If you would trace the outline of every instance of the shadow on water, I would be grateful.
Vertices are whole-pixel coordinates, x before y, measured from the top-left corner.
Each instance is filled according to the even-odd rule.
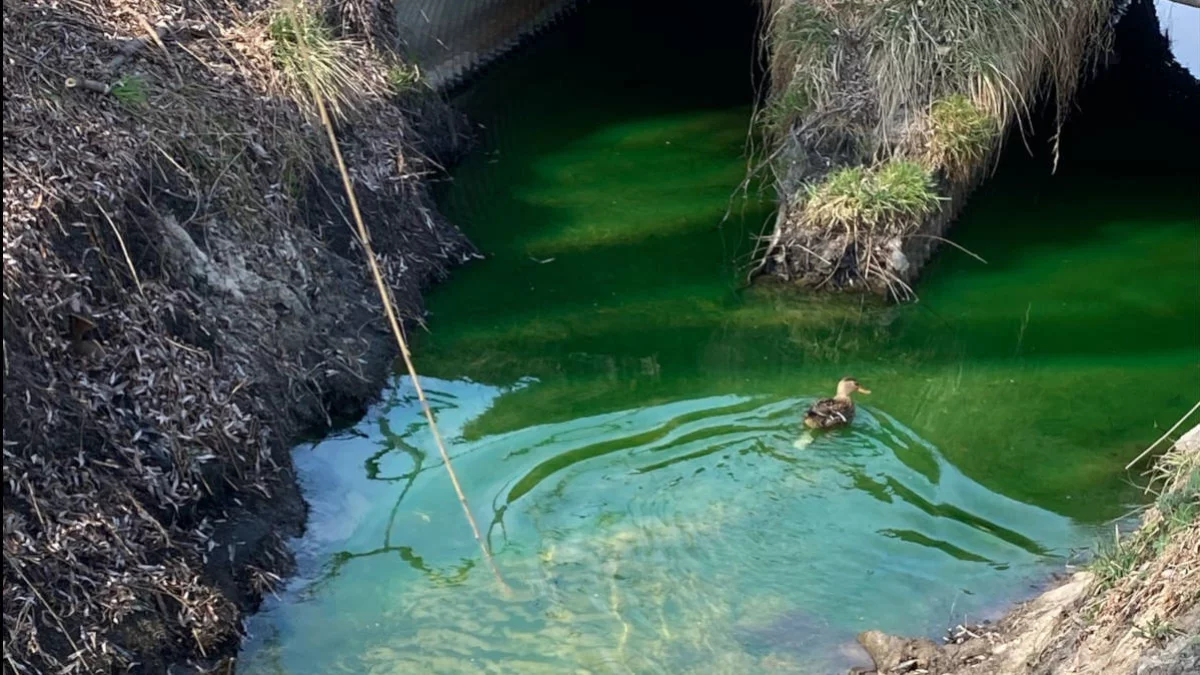
[[[833,672],[863,658],[849,644],[862,628],[931,635],[957,620],[990,617],[1068,560],[1142,496],[1120,468],[1200,396],[1200,209],[1195,198],[1197,118],[1177,113],[1175,81],[1148,65],[1158,52],[1135,40],[1123,53],[1133,54],[1086,91],[1064,134],[1060,171],[1051,176],[1046,138],[1031,138],[1032,157],[1011,143],[992,180],[978,192],[952,235],[989,264],[947,249],[927,270],[918,304],[892,308],[862,299],[809,297],[771,285],[742,290],[734,261],[770,214],[769,204],[729,200],[742,175],[749,108],[749,41],[725,44],[720,25],[753,25],[753,14],[690,11],[672,4],[635,28],[623,3],[593,3],[577,20],[490,72],[461,101],[484,126],[482,146],[443,188],[443,208],[492,257],[463,269],[430,296],[431,332],[418,338],[418,360],[465,489],[516,597],[504,598],[484,570],[406,378],[355,429],[296,450],[296,463],[311,505],[310,529],[296,543],[301,574],[251,622],[243,673],[342,673],[489,672]],[[802,410],[847,373],[873,388],[853,426],[797,443]],[[671,9],[698,21],[693,30],[670,30]]]

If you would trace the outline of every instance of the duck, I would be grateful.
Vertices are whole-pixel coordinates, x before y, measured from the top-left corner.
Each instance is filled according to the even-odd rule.
[[[827,429],[847,425],[852,421],[855,415],[855,405],[851,397],[852,392],[859,392],[863,394],[871,394],[870,390],[862,386],[855,377],[844,377],[838,382],[836,394],[833,398],[827,398],[816,401],[806,412],[803,421],[805,426],[810,429]]]

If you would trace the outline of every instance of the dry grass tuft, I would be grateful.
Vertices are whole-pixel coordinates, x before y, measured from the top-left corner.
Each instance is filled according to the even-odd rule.
[[[378,95],[378,89],[356,64],[355,53],[362,46],[347,38],[336,38],[318,10],[311,2],[296,0],[294,4],[277,9],[271,17],[268,28],[273,59],[280,70],[290,97],[315,106],[314,96],[321,95],[336,116],[345,117],[348,110]]]
[[[974,3],[957,0],[893,0],[880,4],[866,20],[870,46],[870,71],[873,89],[879,93],[878,134],[887,139],[903,133],[904,109],[922,109],[951,94],[967,94],[988,115],[1006,126],[1028,112],[1028,105],[1038,96],[1049,94],[1058,102],[1059,122],[1065,117],[1082,73],[1097,49],[1108,40],[1108,16],[1112,5],[1109,0],[983,0]]]
[[[766,104],[757,114],[758,121],[773,139],[779,140],[789,131],[794,123],[807,113],[826,105],[831,83],[837,79],[835,56],[837,26],[834,22],[834,15],[815,3],[793,2],[783,5],[771,13],[767,27],[771,52],[772,92]]]
[[[955,94],[934,102],[931,107],[928,120],[925,152],[922,159],[927,166],[944,171],[949,180],[967,182],[996,149],[999,126],[995,119],[972,103],[965,95]]]

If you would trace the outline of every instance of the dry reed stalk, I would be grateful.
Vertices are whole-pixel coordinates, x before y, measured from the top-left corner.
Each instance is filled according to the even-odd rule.
[[[1165,433],[1135,458],[1126,465],[1124,469],[1128,470],[1148,455],[1155,448],[1172,433],[1182,425],[1185,420],[1186,420],[1200,408],[1200,401],[1187,413],[1183,416]]]
[[[456,473],[433,414],[420,382],[389,292],[370,241],[369,232],[360,211],[350,176],[342,155],[332,121],[324,103],[324,97],[317,87],[310,82],[310,88],[321,122],[325,129],[344,187],[362,246],[366,257],[390,327],[397,343],[443,462],[473,534],[494,576],[506,594],[511,594],[512,590],[505,581],[473,516],[467,499]]]

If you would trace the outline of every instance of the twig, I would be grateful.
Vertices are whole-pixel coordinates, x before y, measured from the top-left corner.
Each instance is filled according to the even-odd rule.
[[[105,67],[108,72],[114,72],[127,60],[133,56],[151,42],[156,42],[161,43],[162,38],[166,37],[170,32],[170,28],[166,26],[160,26],[151,33],[154,39],[152,40],[148,37],[141,37],[128,40],[121,44],[118,55],[110,61]]]
[[[911,234],[910,237],[921,237],[934,239],[949,244],[983,263],[988,265],[987,261],[980,256],[960,245],[948,239],[934,235],[924,234]]]
[[[437,447],[474,536],[495,577],[507,594],[512,592],[500,572],[471,512],[469,504],[453,467],[430,406],[422,388],[397,316],[394,305],[370,242],[369,233],[361,214],[348,170],[343,159],[331,119],[325,106],[323,97],[314,84],[309,84],[321,121],[327,132],[329,142],[342,179],[356,227],[391,329],[400,349],[403,359],[429,425]]]
[[[112,86],[97,81],[84,78],[68,77],[64,83],[66,88],[71,89],[77,88],[105,95],[111,94]]]
[[[50,614],[56,621],[61,632],[76,653],[81,651],[72,638],[61,618],[36,587],[24,573],[17,562],[10,559],[6,551],[4,557],[9,563],[9,565],[21,578],[30,590],[42,603]]]
[[[772,252],[778,245],[782,235],[782,231],[777,223],[772,225],[773,231],[770,237],[758,237],[755,243],[755,248],[751,255],[751,261],[752,268],[746,273],[746,281],[749,282],[753,280],[754,276],[768,264],[768,259]],[[763,249],[763,255],[759,257],[760,244],[763,240],[767,240],[767,245]],[[756,259],[759,261],[756,265],[752,262]]]
[[[96,205],[114,232],[117,238],[126,262],[131,273],[139,294],[144,297],[144,293],[143,288],[136,270],[129,254],[124,240],[119,230],[111,218],[97,201]]]
[[[1200,408],[1200,401],[1194,407],[1174,424],[1170,429],[1135,458],[1124,467],[1127,471],[1144,458],[1156,447],[1180,426],[1188,418]]]
[[[35,496],[31,482],[29,480],[28,476],[25,476],[25,486],[30,498],[30,501],[34,508],[35,513],[44,531],[49,528],[42,514],[38,501]]]
[[[168,63],[174,72],[177,82],[181,88],[184,84],[182,75],[178,67],[173,60],[162,38],[168,33],[166,27],[161,27],[157,29],[149,23],[143,15],[137,13],[137,19],[149,37],[162,51]],[[163,35],[159,35],[159,30],[163,30]]]

